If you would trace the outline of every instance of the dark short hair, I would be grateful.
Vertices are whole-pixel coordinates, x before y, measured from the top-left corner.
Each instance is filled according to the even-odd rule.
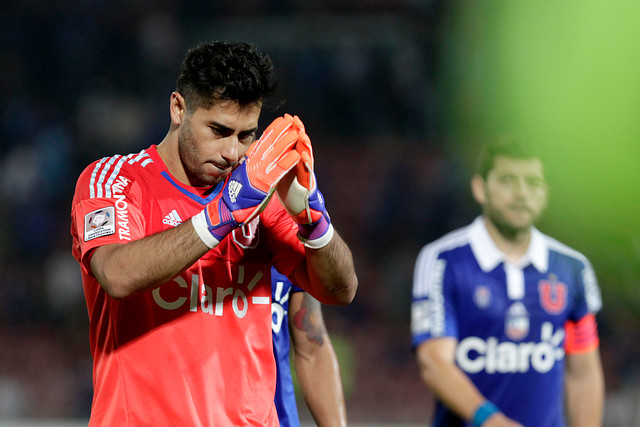
[[[255,45],[239,42],[214,41],[200,44],[188,50],[183,61],[175,89],[184,97],[188,111],[192,113],[198,108],[211,108],[216,102],[235,101],[241,106],[246,106],[256,103],[261,103],[268,97],[274,94],[277,88],[277,79],[275,75],[271,59],[266,55],[258,51]]]
[[[520,135],[509,134],[497,137],[490,140],[483,145],[480,150],[476,162],[475,173],[486,179],[489,173],[495,165],[495,158],[499,156],[522,160],[537,159],[542,160],[535,147]]]

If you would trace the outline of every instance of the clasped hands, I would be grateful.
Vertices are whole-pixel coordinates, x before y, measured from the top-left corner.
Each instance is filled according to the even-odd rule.
[[[224,185],[220,194],[192,219],[193,226],[203,242],[212,249],[228,234],[234,229],[251,221],[264,209],[275,192],[287,211],[298,225],[298,237],[307,247],[318,249],[329,243],[333,234],[333,228],[324,203],[324,199],[317,186],[314,170],[314,161],[311,143],[301,120],[296,116],[286,115],[275,120],[269,125],[260,138],[251,145],[243,160],[234,170]]]

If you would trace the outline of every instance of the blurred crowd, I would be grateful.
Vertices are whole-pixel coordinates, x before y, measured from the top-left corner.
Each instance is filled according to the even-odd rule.
[[[448,13],[443,1],[334,0],[320,3],[297,0],[198,1],[163,1],[73,0],[53,2],[8,0],[0,10],[0,59],[2,99],[0,103],[0,370],[0,417],[87,418],[91,401],[91,362],[88,339],[88,319],[77,262],[71,257],[70,210],[76,177],[87,164],[102,156],[135,152],[159,142],[169,128],[168,102],[184,51],[196,42],[213,38],[254,42],[272,57],[281,80],[280,109],[264,113],[261,127],[286,111],[301,116],[316,151],[318,180],[333,220],[354,252],[360,287],[355,302],[348,307],[327,307],[325,317],[341,358],[349,413],[352,420],[427,422],[431,410],[409,347],[409,308],[413,264],[421,245],[472,219],[477,212],[469,197],[466,152],[450,143],[445,106],[439,102],[438,58],[442,25]],[[605,364],[622,373],[633,362],[616,360],[614,352],[604,352]]]

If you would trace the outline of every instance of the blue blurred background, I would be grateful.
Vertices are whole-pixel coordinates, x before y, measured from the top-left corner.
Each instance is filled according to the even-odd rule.
[[[428,424],[432,409],[430,395],[420,381],[410,346],[409,309],[413,265],[420,246],[472,220],[479,211],[469,195],[470,170],[479,141],[503,131],[522,131],[543,148],[551,190],[550,208],[539,228],[587,255],[594,265],[603,291],[604,307],[599,320],[607,389],[606,426],[639,426],[640,286],[640,119],[640,54],[639,3],[630,1],[567,0],[562,2],[403,0],[329,0],[321,3],[298,0],[143,1],[103,0],[4,0],[0,12],[0,415],[0,420],[86,420],[91,404],[91,360],[88,341],[88,321],[78,267],[70,252],[70,204],[77,175],[87,164],[101,156],[133,152],[159,142],[169,128],[168,102],[185,49],[200,41],[218,39],[254,42],[272,57],[281,80],[282,109],[262,115],[262,127],[284,112],[300,115],[314,144],[318,179],[334,222],[352,248],[361,285],[355,301],[350,307],[325,307],[325,318],[340,356],[351,423]]]

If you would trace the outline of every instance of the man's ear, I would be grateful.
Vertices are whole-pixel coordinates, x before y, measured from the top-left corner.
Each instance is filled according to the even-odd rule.
[[[479,204],[484,205],[486,201],[485,186],[485,181],[483,177],[478,174],[474,174],[471,180],[471,191],[474,198]]]
[[[186,103],[183,97],[177,92],[172,92],[170,100],[170,112],[171,120],[174,125],[181,125],[184,117],[186,113]]]

